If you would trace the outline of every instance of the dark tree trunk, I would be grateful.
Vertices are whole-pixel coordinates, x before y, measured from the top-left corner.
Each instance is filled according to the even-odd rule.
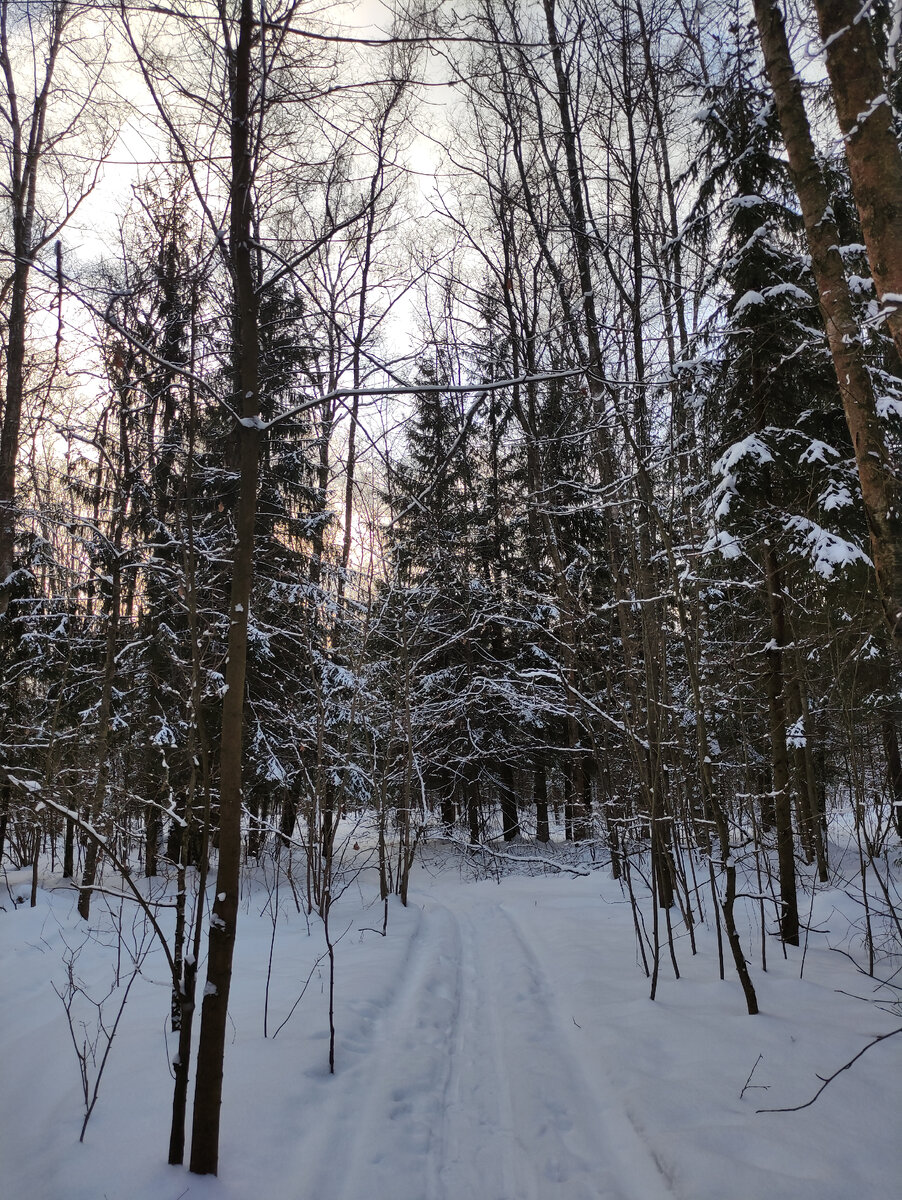
[[[481,839],[480,818],[480,792],[478,780],[475,778],[468,782],[467,793],[468,836],[470,845],[475,846],[479,844]]]
[[[511,841],[520,836],[520,828],[516,794],[513,777],[513,772],[509,766],[503,765],[499,772],[500,802],[502,821],[502,833],[505,841]]]
[[[26,326],[25,307],[28,283],[29,267],[19,256],[28,253],[17,245],[7,329],[6,372],[2,430],[0,434],[0,612],[6,611],[14,562],[15,530],[16,522],[15,501],[16,469],[20,435],[21,414],[24,391],[24,369]],[[24,239],[16,237],[17,244]]]
[[[207,979],[202,1003],[193,1117],[190,1170],[199,1174],[217,1174],[224,1052],[238,906],[241,856],[242,752],[249,609],[252,581],[260,442],[259,415],[259,334],[252,254],[251,55],[256,30],[252,0],[241,0],[237,45],[231,57],[231,166],[230,248],[234,310],[234,388],[242,416],[238,426],[240,473],[239,492],[235,518],[236,534],[229,613],[229,635],[221,736],[219,854],[215,896],[209,929]]]
[[[534,799],[536,811],[536,840],[541,843],[549,843],[550,837],[547,786],[547,774],[544,765],[536,766],[533,774],[534,794]]]
[[[781,907],[780,929],[783,942],[799,945],[799,924],[792,815],[792,802],[786,732],[786,711],[784,694],[783,659],[786,640],[785,609],[781,573],[775,549],[768,543],[762,547],[772,639],[765,653],[767,664],[766,677],[772,769],[772,788],[776,831]]]
[[[89,813],[91,823],[95,825],[103,814],[109,773],[109,741],[111,726],[113,683],[115,675],[117,642],[119,621],[120,589],[119,536],[114,539],[112,551],[115,557],[111,569],[111,609],[108,619],[104,666],[101,689],[96,748],[97,770],[93,797]],[[92,890],[95,883],[99,859],[98,843],[92,837],[86,845],[83,875],[77,907],[80,915],[85,920],[89,918]]]
[[[882,720],[881,727],[891,799],[893,806],[893,823],[898,836],[902,839],[902,756],[900,752],[896,720],[892,715],[885,715]]]
[[[45,50],[43,75],[35,78],[35,89],[32,97],[18,96],[9,42],[17,36],[21,13],[5,0],[0,7],[0,71],[4,85],[5,142],[11,170],[7,195],[8,205],[6,218],[11,228],[12,269],[5,337],[5,376],[2,389],[0,441],[0,615],[5,613],[9,600],[14,559],[16,517],[15,502],[17,464],[25,388],[27,301],[31,261],[36,249],[34,237],[38,173],[46,149],[45,130],[51,86],[70,8],[64,0],[56,0],[50,11],[50,31]]]
[[[145,877],[152,878],[158,874],[158,861],[159,845],[162,834],[162,818],[160,810],[157,806],[148,804],[145,809]]]
[[[283,796],[280,814],[280,834],[283,844],[287,847],[294,835],[296,825],[298,808],[298,801],[296,796],[292,794],[287,794]]]
[[[570,764],[567,763],[563,775],[563,796],[565,840],[569,841],[573,840],[573,785]]]
[[[5,846],[9,817],[11,790],[11,785],[5,780],[0,786],[0,866],[2,866],[2,862]]]
[[[440,813],[442,824],[446,834],[451,835],[456,821],[456,809],[454,793],[454,784],[449,772],[441,769],[438,776]]]
[[[74,857],[75,827],[74,822],[71,817],[65,817],[65,824],[64,846],[63,865],[63,878],[71,878],[74,876]],[[0,853],[2,853],[2,838],[0,838]]]

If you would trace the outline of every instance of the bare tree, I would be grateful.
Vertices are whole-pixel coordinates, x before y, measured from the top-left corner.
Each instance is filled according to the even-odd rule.
[[[84,10],[69,0],[50,0],[38,6],[14,0],[1,0],[0,5],[0,140],[8,173],[2,181],[2,218],[8,240],[4,255],[9,263],[0,294],[5,306],[6,341],[3,371],[2,431],[0,435],[0,614],[6,611],[9,602],[16,536],[16,477],[23,407],[26,401],[26,359],[29,287],[34,260],[55,240],[96,182],[108,137],[103,134],[100,110],[96,104],[105,53],[97,57],[93,38],[91,72],[85,70],[84,44],[77,29]],[[66,152],[72,142],[85,136],[91,124],[102,133],[97,159],[83,153],[70,157]],[[56,244],[56,270],[62,288],[61,246]]]
[[[221,730],[216,884],[209,924],[207,974],[201,1011],[190,1164],[196,1174],[216,1173],[226,1024],[238,909],[244,789],[244,743],[249,630],[262,451],[271,430],[287,418],[285,413],[263,414],[261,304],[289,280],[298,283],[336,232],[364,227],[381,202],[383,165],[378,165],[365,192],[340,206],[335,203],[342,156],[361,139],[357,122],[345,132],[336,95],[359,85],[335,85],[336,53],[294,29],[297,0],[273,7],[247,0],[215,0],[200,11],[190,3],[153,14],[122,8],[123,27],[160,122],[177,153],[204,220],[223,283],[225,395],[220,382],[215,390],[233,423],[228,465],[236,480],[228,606],[228,637]],[[290,416],[309,411],[319,414],[319,461],[315,469],[321,498],[310,569],[312,582],[319,583],[324,547],[322,532],[330,473],[330,438],[336,412],[337,360],[320,373],[317,362],[331,353],[313,340],[305,350],[308,380]],[[352,329],[334,318],[323,323],[343,351],[362,342],[365,316],[359,309]],[[384,138],[403,87],[403,72],[394,72],[376,123],[376,140]],[[186,81],[169,51],[180,40],[194,47],[197,79]],[[365,309],[367,293],[366,257],[359,304]],[[298,144],[309,146],[307,158],[297,156]],[[384,147],[377,145],[377,164],[384,163]]]

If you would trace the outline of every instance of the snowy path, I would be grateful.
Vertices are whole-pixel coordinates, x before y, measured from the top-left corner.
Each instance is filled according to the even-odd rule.
[[[645,977],[637,967],[630,909],[601,876],[577,882],[563,878],[466,884],[452,874],[420,879],[407,910],[393,915],[397,961],[382,963],[382,988],[357,972],[340,980],[338,1074],[331,1080],[319,1064],[310,1074],[285,1177],[305,1181],[277,1192],[277,1200],[670,1200],[847,1200],[897,1179],[902,1163],[891,1105],[873,1104],[883,1067],[873,1058],[855,1079],[853,1093],[836,1091],[820,1108],[788,1117],[756,1116],[757,1103],[779,1096],[780,1104],[807,1099],[816,1072],[861,1044],[868,1014],[837,998],[833,971],[847,968],[827,950],[809,952],[807,973],[823,968],[824,984],[800,983],[796,964],[777,960],[767,976],[756,975],[763,1016],[748,1018],[736,981],[719,982],[710,951],[691,959],[686,942],[678,948],[684,980],[663,977],[658,1002],[649,1002]],[[739,1094],[760,1052],[760,1090]],[[360,949],[391,950],[392,934]]]
[[[567,1200],[666,1200],[672,1195],[649,1151],[617,1104],[602,1102],[597,1081],[590,1080],[570,1048],[555,981],[547,974],[518,926],[502,904],[483,905],[456,914],[461,930],[464,1005],[452,1056],[453,1089],[445,1110],[448,1143],[457,1151],[444,1159],[442,1200],[467,1195],[475,1172],[485,1183],[485,1200],[540,1200],[549,1193]],[[495,1124],[497,1147],[484,1146],[485,1163],[473,1162],[471,1147],[478,1143],[477,1130]],[[469,1036],[474,1041],[468,1051],[464,1043]]]
[[[77,1144],[80,1117],[77,1073],[61,1004],[49,984],[61,981],[63,941],[78,944],[85,935],[66,892],[43,893],[37,909],[0,913],[0,1196],[5,1200],[831,1200],[896,1195],[902,1166],[897,1107],[900,1036],[867,1055],[833,1084],[815,1106],[794,1114],[758,1115],[761,1104],[799,1104],[810,1098],[819,1074],[831,1071],[900,1018],[848,995],[861,986],[848,958],[831,953],[826,935],[808,946],[802,980],[800,954],[772,955],[767,974],[754,969],[762,1015],[748,1018],[736,980],[718,981],[712,932],[700,930],[698,956],[679,941],[680,982],[665,970],[654,1004],[638,964],[630,906],[603,872],[581,879],[554,877],[465,882],[454,868],[419,870],[407,910],[393,903],[386,938],[377,934],[382,909],[360,907],[371,892],[349,893],[336,911],[334,928],[348,931],[337,946],[336,1075],[328,1074],[327,995],[321,931],[287,904],[279,914],[270,985],[269,1038],[263,1038],[263,1001],[272,930],[266,889],[251,889],[240,919],[226,1061],[219,1179],[201,1179],[164,1165],[170,1095],[164,1035],[169,993],[161,954],[149,961],[126,1011],[84,1147]],[[86,943],[78,965],[92,993],[106,990],[115,953],[108,937]],[[813,915],[813,924],[839,931],[841,895],[833,892]],[[291,1010],[313,965],[313,982],[278,1037],[271,1035]]]
[[[605,1095],[604,1081],[590,1079],[571,1049],[562,1016],[562,983],[546,973],[523,932],[496,895],[482,891],[451,907],[432,898],[420,914],[401,976],[366,1038],[353,1037],[347,1050],[365,1057],[341,1073],[355,1076],[332,1101],[327,1118],[299,1142],[294,1152],[311,1194],[323,1200],[358,1200],[361,1196],[412,1200],[547,1200],[669,1200],[674,1195],[613,1093]],[[347,1112],[347,1085],[351,1085],[359,1102]]]

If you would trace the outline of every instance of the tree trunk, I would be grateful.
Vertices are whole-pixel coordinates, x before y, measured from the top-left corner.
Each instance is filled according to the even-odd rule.
[[[24,368],[26,325],[25,308],[28,278],[28,265],[17,261],[14,270],[7,330],[6,371],[2,432],[0,432],[0,612],[5,612],[10,594],[15,542],[15,497],[16,473],[24,383]]]
[[[219,853],[215,898],[209,926],[207,979],[203,995],[193,1117],[190,1171],[200,1174],[217,1174],[224,1051],[238,905],[241,851],[242,749],[249,606],[251,594],[260,443],[259,414],[259,332],[251,250],[252,236],[251,54],[255,28],[252,0],[241,0],[238,39],[231,60],[231,186],[230,247],[234,310],[234,386],[242,417],[239,423],[240,484],[235,519],[236,544],[234,553],[229,615],[230,621],[221,738]]]
[[[781,905],[780,929],[783,942],[799,945],[799,922],[797,897],[789,765],[786,734],[786,714],[783,679],[783,648],[785,644],[785,613],[781,574],[776,553],[770,543],[765,543],[762,551],[772,638],[765,652],[767,663],[766,677],[772,768],[772,792],[774,804]]]
[[[115,537],[113,551],[115,557],[111,569],[111,610],[108,620],[104,667],[101,690],[96,748],[97,771],[90,812],[90,822],[95,826],[103,813],[106,788],[109,776],[109,739],[111,724],[112,696],[116,664],[116,649],[119,621],[120,587],[119,538]],[[85,920],[89,918],[92,890],[95,883],[99,858],[98,843],[90,838],[86,848],[83,874],[77,907],[80,915]]]
[[[885,714],[881,722],[881,730],[886,760],[887,775],[890,788],[890,796],[893,809],[893,822],[897,835],[902,839],[902,757],[900,753],[896,721],[892,714]]]
[[[502,819],[502,832],[504,841],[511,841],[520,836],[520,829],[516,795],[513,778],[513,773],[509,765],[502,765],[499,770],[500,782],[500,803]]]
[[[2,862],[5,846],[8,825],[11,793],[11,786],[6,780],[0,784],[0,867],[2,867]]]
[[[149,878],[155,877],[158,873],[158,861],[159,845],[162,832],[162,818],[160,810],[156,804],[146,804],[145,809],[145,876]]]
[[[467,803],[468,837],[471,846],[477,846],[480,842],[481,837],[480,822],[480,792],[478,779],[475,775],[468,781],[467,790]]]
[[[791,706],[791,720],[801,725],[794,747],[799,807],[799,829],[806,851],[806,861],[811,862],[812,854],[817,862],[819,880],[825,884],[828,880],[826,853],[818,816],[817,783],[813,755],[810,744],[812,731],[808,707],[800,680],[797,674],[789,680],[789,695]]]
[[[857,465],[880,598],[897,651],[902,652],[902,503],[863,354],[862,343],[839,250],[840,238],[830,210],[829,197],[815,152],[799,80],[791,59],[782,14],[772,0],[755,0],[755,14],[793,180],[802,210],[821,307]],[[860,6],[856,0],[816,0],[825,40],[848,24],[848,29],[829,43],[827,55],[841,127],[845,135],[852,181],[878,294],[902,293],[902,162],[892,129],[889,105],[879,103],[871,116],[858,122],[857,115],[869,111],[871,101],[883,92],[883,80],[867,20],[856,23]],[[902,309],[894,305],[889,322],[902,355]]]
[[[74,874],[74,859],[75,825],[71,817],[65,817],[65,824],[63,866],[63,878],[72,878]],[[0,837],[0,856],[2,856],[2,837]]]
[[[547,786],[547,774],[544,765],[535,767],[533,775],[534,798],[536,813],[536,840],[541,843],[549,843],[550,837]]]
[[[864,7],[856,0],[814,0],[825,51],[835,108],[845,147],[854,196],[877,294],[887,314],[887,322],[902,360],[902,159],[881,61]]]
[[[447,835],[452,834],[456,819],[456,809],[454,793],[454,782],[447,770],[443,769],[438,774],[441,822]]]

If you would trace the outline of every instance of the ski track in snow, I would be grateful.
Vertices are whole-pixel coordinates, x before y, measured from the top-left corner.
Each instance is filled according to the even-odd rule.
[[[263,990],[272,935],[270,922],[245,913],[233,980],[231,1038],[227,1047],[220,1177],[203,1179],[164,1165],[170,1095],[158,1023],[168,1012],[168,980],[160,954],[135,986],[84,1147],[77,1144],[81,1117],[76,1067],[62,1007],[50,984],[66,982],[61,955],[66,945],[80,946],[83,933],[65,893],[41,894],[38,909],[3,913],[0,930],[0,1005],[7,1017],[0,1034],[0,1200],[409,1200],[844,1200],[896,1195],[901,1162],[894,1107],[900,1040],[862,1058],[813,1106],[790,1115],[756,1116],[758,1104],[804,1104],[825,1070],[834,1070],[898,1019],[857,1001],[852,965],[831,951],[828,934],[843,929],[843,893],[824,895],[811,920],[827,932],[809,948],[804,981],[799,954],[754,973],[763,1012],[748,1019],[736,980],[718,981],[712,933],[700,938],[698,959],[684,954],[682,982],[668,981],[653,1005],[635,962],[630,907],[601,873],[586,881],[510,878],[498,883],[421,872],[405,910],[395,905],[385,940],[371,930],[373,907],[344,904],[334,922],[341,933],[336,980],[336,1075],[327,1074],[327,967],[314,967],[313,986],[279,1039],[262,1037]],[[272,977],[269,1012],[274,1032],[297,999],[298,984],[322,949],[298,919],[279,924],[280,952]],[[91,994],[103,995],[109,984],[114,946],[105,935],[86,942],[79,965]]]
[[[436,1070],[442,1071],[445,1046],[435,1032],[455,1020],[456,993],[446,996],[446,980],[455,961],[446,959],[442,949],[454,928],[438,929],[420,913],[406,956],[391,992],[379,1002],[356,1001],[350,1007],[358,1027],[343,1036],[339,1026],[338,1073],[347,1075],[355,1097],[353,1112],[347,1105],[347,1089],[330,1087],[330,1078],[318,1070],[311,1074],[312,1091],[309,1102],[317,1111],[293,1149],[299,1178],[305,1178],[304,1194],[328,1200],[365,1196],[401,1200],[424,1200],[422,1180],[401,1169],[395,1154],[400,1144],[401,1162],[424,1162],[429,1155],[436,1118],[433,1108]]]
[[[554,981],[546,974],[522,930],[501,904],[482,894],[452,909],[431,897],[421,912],[398,983],[364,1033],[353,1034],[342,1055],[359,1060],[339,1069],[359,1077],[355,1112],[342,1106],[339,1096],[321,1097],[330,1111],[295,1148],[298,1166],[306,1180],[305,1194],[327,1200],[464,1200],[478,1181],[479,1200],[672,1200],[674,1195],[648,1147],[603,1080],[591,1081],[569,1047]],[[317,1141],[317,1130],[331,1130],[328,1145]]]
[[[558,1153],[559,1170],[564,1173],[571,1161],[587,1162],[588,1191],[574,1192],[574,1196],[623,1200],[673,1200],[674,1190],[660,1167],[652,1149],[632,1121],[615,1088],[602,1078],[592,1081],[569,1048],[566,1027],[562,1024],[552,982],[518,923],[502,904],[495,911],[508,923],[523,966],[528,974],[530,997],[540,1003],[524,1010],[524,1026],[535,1038],[533,1067],[540,1103],[563,1116],[558,1128],[574,1130],[575,1142],[565,1138]],[[597,1160],[610,1165],[610,1179],[599,1181]],[[552,1100],[544,1089],[551,1081],[559,1095]],[[548,1172],[547,1178],[554,1181],[558,1176]],[[606,1090],[607,1102],[602,1102]]]

